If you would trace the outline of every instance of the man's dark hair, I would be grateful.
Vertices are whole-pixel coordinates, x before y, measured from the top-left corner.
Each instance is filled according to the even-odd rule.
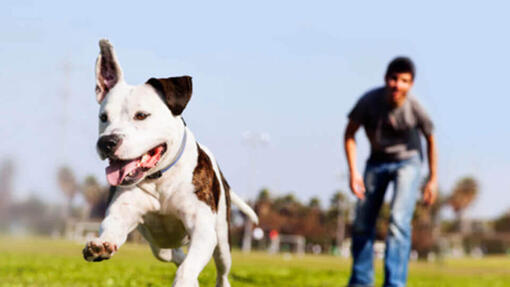
[[[386,78],[395,73],[410,73],[412,76],[413,81],[415,77],[415,68],[414,64],[410,58],[406,57],[397,57],[390,62],[387,68],[386,74],[385,77]]]

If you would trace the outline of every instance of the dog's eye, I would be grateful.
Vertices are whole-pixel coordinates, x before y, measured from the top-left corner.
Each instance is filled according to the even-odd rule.
[[[99,117],[101,121],[101,122],[105,123],[108,119],[107,115],[105,114],[107,113],[102,113]]]
[[[137,120],[143,120],[147,118],[150,114],[142,112],[138,112],[136,113],[134,118]]]

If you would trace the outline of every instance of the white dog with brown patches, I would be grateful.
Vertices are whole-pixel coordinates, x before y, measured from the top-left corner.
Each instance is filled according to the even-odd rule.
[[[96,99],[100,103],[98,152],[102,159],[109,159],[109,165],[106,169],[107,180],[115,190],[105,218],[101,224],[99,238],[89,241],[83,251],[84,258],[88,261],[99,261],[110,258],[126,240],[128,233],[137,228],[148,241],[155,257],[162,261],[173,262],[179,266],[172,286],[198,286],[198,275],[213,255],[217,270],[217,286],[229,286],[228,273],[231,266],[229,232],[231,201],[254,222],[258,222],[257,216],[250,207],[231,191],[212,154],[203,146],[197,143],[193,135],[184,124],[181,114],[190,99],[192,91],[191,77],[187,76],[162,79],[152,78],[142,85],[136,86],[128,85],[123,79],[123,74],[112,46],[107,40],[100,40],[100,53],[96,65]],[[184,254],[180,247],[189,243],[188,253]]]

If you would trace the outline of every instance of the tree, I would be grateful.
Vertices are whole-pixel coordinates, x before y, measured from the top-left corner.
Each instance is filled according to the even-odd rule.
[[[347,208],[347,198],[342,191],[338,191],[334,193],[330,200],[330,209],[335,212],[336,212],[337,216],[336,233],[336,246],[339,250],[345,237],[345,215]]]
[[[267,188],[263,188],[259,193],[258,198],[257,196],[257,201],[270,201],[270,193],[268,189]]]
[[[73,173],[71,169],[66,166],[62,166],[58,171],[57,177],[59,186],[67,199],[66,203],[67,207],[65,210],[66,214],[65,215],[67,218],[70,214],[71,204],[74,197],[78,191],[78,186]]]
[[[471,177],[464,177],[459,180],[456,184],[450,197],[448,201],[451,206],[455,212],[457,217],[457,221],[459,225],[459,230],[463,235],[469,231],[469,226],[465,219],[465,211],[475,200],[479,190],[479,185],[475,178]]]
[[[508,211],[496,219],[495,219],[493,224],[494,226],[494,230],[497,232],[510,232],[510,211]]]
[[[102,199],[103,189],[99,184],[97,180],[94,176],[90,175],[85,178],[85,179],[81,187],[81,191],[84,197],[88,204],[92,206],[92,205],[96,204]]]
[[[309,202],[307,207],[314,208],[320,209],[321,203],[320,204],[320,199],[317,197],[312,197]]]
[[[412,248],[418,252],[419,258],[426,258],[430,251],[437,251],[441,252],[440,246],[441,230],[441,225],[440,212],[442,208],[447,202],[441,191],[438,191],[438,196],[436,201],[433,205],[417,204],[414,213],[412,223],[413,228],[412,231]],[[426,181],[425,179],[423,186],[425,185]]]
[[[99,219],[104,218],[107,207],[108,191],[108,187],[102,186],[100,185],[95,177],[90,175],[85,178],[84,182],[80,186],[80,190],[88,204],[88,214],[83,213],[83,216],[87,216],[91,219]]]

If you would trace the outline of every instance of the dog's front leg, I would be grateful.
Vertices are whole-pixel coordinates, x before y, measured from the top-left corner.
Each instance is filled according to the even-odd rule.
[[[217,237],[215,231],[215,216],[209,207],[204,206],[197,207],[195,216],[190,214],[189,219],[184,222],[189,231],[190,237],[190,245],[185,259],[178,269],[176,275],[173,287],[194,287],[198,286],[198,276],[210,259],[217,243]]]
[[[101,224],[99,237],[88,242],[83,250],[83,256],[88,261],[101,261],[110,258],[126,240],[128,235],[138,224],[142,223],[142,216],[150,211],[158,209],[159,203],[155,198],[139,189],[135,187],[127,190],[118,190],[107,210],[106,216]]]

